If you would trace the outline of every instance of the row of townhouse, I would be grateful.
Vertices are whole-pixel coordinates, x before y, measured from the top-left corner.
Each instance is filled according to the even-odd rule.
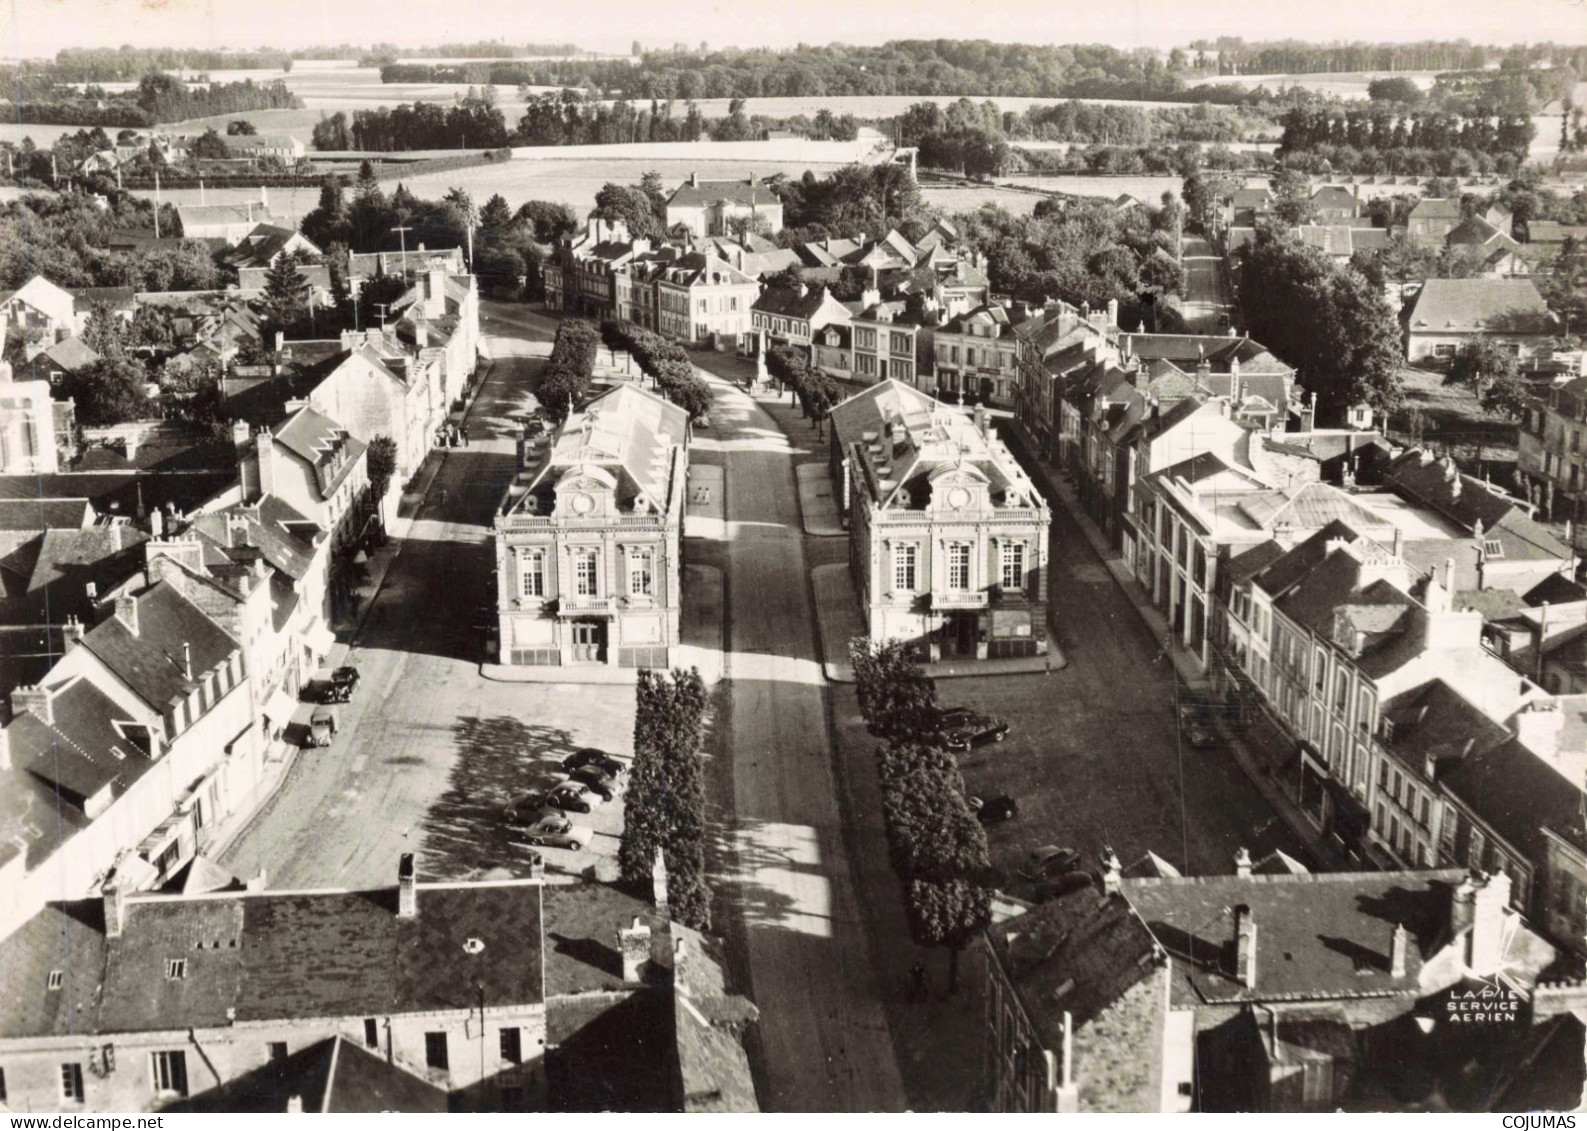
[[[7,847],[0,857],[0,936],[12,932],[48,901],[92,896],[101,890],[146,890],[166,883],[205,849],[220,827],[252,810],[266,785],[268,763],[281,760],[298,691],[335,643],[329,627],[336,564],[365,510],[365,449],[336,426],[305,406],[274,432],[238,437],[241,481],[192,514],[154,520],[154,537],[118,538],[117,561],[136,553],[142,572],[117,571],[115,588],[101,599],[90,585],[82,617],[67,620],[64,653],[37,682],[12,691],[8,723],[0,731],[0,823]]]
[[[586,1110],[615,1094],[641,1110],[756,1111],[749,1065],[737,1032],[758,1015],[753,1004],[726,991],[720,958],[699,933],[670,920],[662,883],[655,902],[601,883],[545,884],[542,877],[457,883],[421,877],[415,856],[400,857],[394,885],[359,890],[273,891],[264,872],[243,882],[201,857],[165,890],[53,901],[0,944],[0,1082],[7,1111],[77,1115],[104,1112],[301,1113]]]

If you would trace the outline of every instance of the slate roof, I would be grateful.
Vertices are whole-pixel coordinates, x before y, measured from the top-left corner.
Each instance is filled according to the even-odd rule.
[[[164,1112],[225,1113],[285,1113],[293,1098],[301,1101],[304,1113],[447,1112],[449,1100],[447,1092],[339,1034],[291,1052],[284,1060],[269,1062],[228,1082],[224,1087],[214,1088],[160,1109]]]
[[[79,338],[72,336],[59,341],[41,353],[56,366],[66,373],[75,373],[86,368],[100,360],[100,355]]]
[[[763,182],[751,180],[715,181],[700,180],[697,185],[685,180],[667,200],[667,207],[705,207],[724,200],[743,206],[781,206],[781,199]]]
[[[1264,358],[1263,370],[1270,372],[1294,372],[1291,368],[1280,363],[1275,366],[1267,364],[1265,359],[1274,357],[1267,348],[1247,337],[1208,335],[1123,333],[1119,337],[1120,348],[1125,356],[1135,355],[1145,364],[1160,358],[1171,361],[1181,368],[1192,370],[1203,360],[1216,372],[1228,372],[1231,362],[1240,361],[1242,374],[1246,373],[1248,364]]]
[[[1198,1005],[1215,1002],[1339,999],[1379,996],[1421,997],[1418,980],[1423,964],[1443,943],[1448,932],[1452,889],[1466,877],[1462,869],[1440,871],[1295,874],[1138,879],[1124,881],[1124,893],[1156,939],[1175,959],[1172,995],[1175,1004]],[[1250,989],[1233,977],[1234,907],[1247,906],[1257,929],[1256,986]],[[1412,936],[1405,976],[1394,978],[1389,971],[1389,947],[1395,925],[1404,925]]]
[[[767,314],[807,320],[817,313],[829,296],[825,287],[810,288],[803,296],[796,289],[772,286],[765,289],[752,306],[752,310]]]
[[[1340,538],[1352,541],[1361,535],[1343,521],[1334,520],[1294,547],[1256,576],[1256,583],[1274,599],[1282,597],[1320,565],[1327,556],[1329,543]]]
[[[1472,216],[1464,220],[1446,235],[1446,244],[1483,247],[1491,244],[1513,250],[1520,246],[1518,242],[1482,217]]]
[[[1580,781],[1566,777],[1560,769],[1513,738],[1485,752],[1468,757],[1440,781],[1441,786],[1531,860],[1546,860],[1549,850],[1544,828],[1551,830],[1580,851],[1587,851],[1587,827],[1583,826]]]
[[[1166,956],[1146,921],[1123,895],[1086,890],[1047,902],[987,930],[986,940],[1047,1048],[1062,1049],[1064,1016],[1067,1012],[1077,1032],[1084,1034],[1132,987],[1160,972]],[[1123,1013],[1093,1032],[1097,1043],[1110,1045],[1133,1061],[1160,1054],[1162,1017],[1133,1017]],[[1076,1065],[1076,1076],[1085,1077],[1085,1065]]]
[[[659,514],[666,514],[672,500],[673,474],[678,470],[674,452],[686,443],[688,418],[684,411],[661,397],[626,382],[599,396],[568,417],[555,434],[520,506],[528,506],[523,500],[535,499],[537,507],[550,501],[548,495],[564,477],[584,474],[590,470],[613,479],[618,505],[625,510],[642,494]]]
[[[1393,723],[1393,738],[1388,744],[1394,754],[1408,764],[1419,769],[1428,758],[1438,767],[1441,774],[1468,756],[1478,756],[1509,739],[1509,730],[1492,720],[1442,680],[1433,680],[1382,702],[1380,712]]]
[[[1351,227],[1345,224],[1334,224],[1330,225],[1302,225],[1296,229],[1302,242],[1321,251],[1328,256],[1348,257],[1353,253],[1354,247]]]
[[[1354,208],[1359,202],[1351,191],[1340,186],[1332,185],[1324,185],[1318,187],[1313,193],[1311,199],[1313,204],[1321,208],[1337,209],[1342,208]]]
[[[109,786],[113,797],[118,797],[154,765],[148,756],[147,743],[134,740],[143,727],[143,720],[135,719],[86,678],[78,677],[52,691],[53,722],[47,722],[30,712],[19,713],[8,728],[14,765],[45,784],[60,790],[63,798],[82,817],[85,802]],[[53,824],[56,814],[50,813],[46,819]]]
[[[224,259],[225,264],[236,268],[251,267],[267,268],[275,258],[298,233],[295,228],[265,221],[258,224],[246,234]]]
[[[1408,215],[1410,219],[1447,219],[1458,220],[1461,214],[1459,202],[1448,198],[1436,198],[1424,197],[1416,203]]]
[[[688,285],[751,284],[756,281],[752,275],[739,271],[723,259],[699,253],[688,253],[664,268],[661,277],[666,282]]]
[[[1432,459],[1423,462],[1424,449],[1411,449],[1389,465],[1384,481],[1395,493],[1434,512],[1475,535],[1479,523],[1484,537],[1501,542],[1506,560],[1563,560],[1571,557],[1571,549],[1528,515],[1526,508],[1505,495],[1491,491],[1483,481],[1458,471],[1452,461]]]
[[[1556,321],[1534,284],[1528,279],[1469,278],[1465,279],[1427,279],[1413,304],[1408,323],[1411,333],[1484,332],[1547,334],[1555,332]]]
[[[138,631],[135,635],[117,616],[108,617],[84,636],[82,643],[152,709],[162,713],[198,687],[201,676],[225,662],[240,645],[179,591],[162,581],[136,597]],[[190,648],[192,679],[184,671]]]
[[[80,529],[92,523],[95,515],[92,503],[87,498],[55,498],[39,497],[31,499],[0,499],[0,531],[40,531],[51,528]]]
[[[338,424],[306,404],[299,409],[274,432],[275,442],[314,468],[319,488],[324,497],[329,498],[347,475],[351,473],[366,446]]]
[[[239,505],[220,512],[212,512],[197,516],[193,521],[194,528],[224,552],[234,550],[229,524],[230,517],[241,517],[247,520],[246,532],[241,540],[246,548],[258,550],[271,566],[294,580],[302,580],[310,571],[315,547],[301,536],[308,529],[315,529],[307,519],[275,495],[266,495],[253,505]]]
[[[398,918],[396,890],[293,892],[226,892],[197,897],[128,896],[121,936],[105,938],[100,900],[51,905],[15,935],[0,942],[0,983],[5,1011],[0,1020],[8,1037],[52,1033],[61,1021],[48,1007],[44,980],[14,977],[17,968],[46,969],[58,956],[62,917],[84,925],[71,931],[73,975],[102,983],[103,995],[73,994],[94,1003],[72,1018],[77,1034],[102,1034],[226,1025],[233,1016],[237,1022],[400,1014],[478,1008],[482,993],[487,1008],[543,1003],[539,882],[419,883],[415,918]],[[184,977],[166,977],[166,962],[185,959]]]
[[[74,1036],[93,1030],[100,1000],[105,948],[101,902],[97,900],[48,905],[0,943],[0,1027],[8,1038]],[[48,991],[47,982],[50,972],[60,971],[64,983],[59,991]]]
[[[85,473],[79,472],[38,475],[0,476],[0,500],[32,500],[40,498],[88,498],[101,514],[131,515],[170,503],[182,511],[194,510],[236,481],[237,473],[234,467],[228,471],[167,473],[157,472],[113,471]]]

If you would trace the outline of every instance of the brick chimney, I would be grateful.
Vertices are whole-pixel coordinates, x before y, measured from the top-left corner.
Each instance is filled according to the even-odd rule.
[[[136,598],[126,595],[115,598],[114,616],[134,636],[139,636],[139,621],[138,604]]]
[[[1247,879],[1253,875],[1253,861],[1247,848],[1242,846],[1236,851],[1235,860],[1236,874],[1238,878]]]
[[[417,918],[416,864],[414,853],[405,853],[400,856],[398,882],[398,917],[406,919]]]
[[[443,267],[433,266],[428,269],[424,281],[423,311],[425,316],[432,318],[439,317],[445,313],[445,288],[446,272]]]
[[[196,537],[178,537],[167,540],[151,540],[145,544],[146,566],[151,582],[165,579],[171,562],[197,574],[203,573],[203,546]]]
[[[651,948],[651,928],[635,916],[631,927],[618,929],[618,948],[621,956],[623,980],[625,984],[638,984],[643,981],[644,969],[650,958]]]
[[[1502,870],[1477,880],[1473,903],[1473,918],[1471,927],[1468,965],[1472,972],[1480,976],[1492,974],[1499,970],[1504,958],[1507,915],[1511,886],[1510,878]]]
[[[10,694],[10,702],[13,719],[25,713],[32,715],[47,724],[53,725],[54,719],[52,696],[50,689],[42,685],[25,685],[13,689]]]
[[[1403,978],[1407,975],[1409,942],[1409,933],[1403,924],[1396,924],[1391,937],[1390,956],[1390,976],[1396,978]]]
[[[63,627],[63,654],[71,652],[75,647],[81,643],[85,634],[85,627],[78,617],[73,615],[68,617]]]
[[[1249,906],[1242,904],[1234,908],[1235,932],[1235,978],[1245,987],[1254,989],[1257,976],[1257,928]]]
[[[697,172],[691,172],[690,177],[690,186],[697,188],[699,185],[699,178]]]

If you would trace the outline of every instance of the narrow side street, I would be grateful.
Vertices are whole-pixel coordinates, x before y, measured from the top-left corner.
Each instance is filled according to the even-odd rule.
[[[1217,333],[1224,329],[1218,317],[1229,313],[1228,299],[1224,292],[1223,263],[1206,239],[1199,236],[1188,236],[1184,239],[1182,259],[1185,282],[1185,295],[1181,310],[1189,333]]]

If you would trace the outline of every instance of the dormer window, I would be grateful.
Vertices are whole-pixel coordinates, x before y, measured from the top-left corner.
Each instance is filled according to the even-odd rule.
[[[165,974],[167,980],[177,981],[185,979],[187,968],[187,961],[184,957],[180,959],[168,959],[166,963]]]
[[[1502,541],[1495,539],[1485,539],[1483,543],[1484,552],[1487,558],[1492,559],[1504,557],[1504,547]]]
[[[61,970],[50,970],[47,976],[47,991],[54,992],[62,989],[64,981],[64,972]]]
[[[1394,724],[1392,720],[1388,719],[1383,719],[1381,725],[1381,730],[1380,734],[1381,740],[1384,744],[1392,744],[1394,736]]]

